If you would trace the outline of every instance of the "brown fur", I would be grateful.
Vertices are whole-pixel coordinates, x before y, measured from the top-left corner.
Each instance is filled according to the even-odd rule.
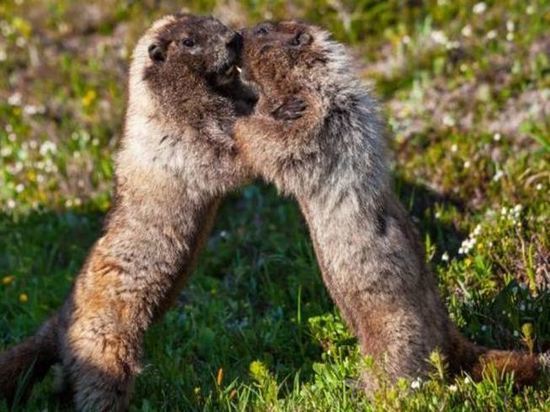
[[[430,369],[427,358],[436,349],[443,353],[454,373],[464,369],[479,380],[490,362],[498,369],[516,372],[516,384],[532,383],[536,378],[541,367],[536,357],[520,353],[490,350],[476,346],[463,338],[451,322],[440,298],[434,276],[426,265],[423,247],[406,211],[391,190],[383,128],[376,103],[355,77],[343,46],[330,40],[326,32],[300,22],[267,23],[244,32],[243,74],[258,90],[260,97],[253,116],[237,120],[236,139],[243,156],[256,172],[285,192],[296,197],[307,221],[325,284],[348,324],[358,337],[363,353],[373,356],[391,380],[425,375]],[[378,387],[377,377],[367,372],[365,376],[365,388],[370,392]]]
[[[248,169],[239,160],[231,134],[238,110],[247,107],[247,102],[233,100],[239,96],[249,97],[237,78],[228,69],[237,62],[239,51],[238,36],[215,19],[182,15],[170,15],[156,22],[141,39],[135,49],[130,70],[128,107],[123,142],[116,161],[116,189],[114,205],[108,216],[104,234],[93,247],[62,309],[34,336],[0,356],[0,393],[12,400],[19,379],[35,361],[32,380],[42,377],[54,361],[61,360],[64,373],[74,393],[76,408],[83,411],[120,411],[126,409],[133,380],[140,369],[142,338],[149,325],[167,309],[188,277],[201,246],[211,227],[220,197],[248,180]],[[194,44],[186,46],[182,40],[192,38]]]

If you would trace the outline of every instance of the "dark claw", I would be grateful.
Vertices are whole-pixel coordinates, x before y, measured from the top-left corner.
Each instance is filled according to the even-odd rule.
[[[282,104],[272,111],[272,115],[275,119],[284,121],[295,120],[302,117],[307,107],[306,102],[302,99],[297,97],[293,97]]]

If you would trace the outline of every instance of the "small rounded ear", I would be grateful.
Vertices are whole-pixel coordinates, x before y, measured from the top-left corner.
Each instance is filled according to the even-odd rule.
[[[165,61],[166,57],[166,53],[165,48],[161,45],[157,43],[152,43],[148,48],[148,53],[152,61],[159,62]]]
[[[307,45],[311,44],[313,40],[313,36],[310,34],[304,31],[298,33],[290,40],[290,44],[294,46],[300,46]]]

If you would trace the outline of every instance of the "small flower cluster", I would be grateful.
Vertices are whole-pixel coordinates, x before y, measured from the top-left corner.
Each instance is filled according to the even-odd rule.
[[[460,47],[460,42],[456,41],[450,41],[447,36],[443,31],[437,30],[435,30],[431,32],[430,37],[433,42],[440,45],[445,46],[445,48],[449,50],[454,49],[456,49]]]
[[[479,223],[470,234],[468,238],[462,242],[461,246],[459,249],[458,253],[462,255],[466,255],[467,254],[472,250],[475,245],[477,241],[478,236],[481,234],[481,226]]]
[[[501,208],[500,213],[501,217],[502,217],[508,220],[512,223],[515,224],[519,224],[520,222],[521,213],[524,207],[520,204],[516,204],[513,208],[503,207]]]

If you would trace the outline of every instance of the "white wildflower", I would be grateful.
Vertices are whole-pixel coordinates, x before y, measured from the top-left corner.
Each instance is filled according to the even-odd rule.
[[[520,335],[518,331],[516,329],[513,333],[514,337],[519,337]]]
[[[493,136],[493,140],[496,142],[500,141],[501,139],[501,134],[499,133],[495,133]]]
[[[472,27],[468,24],[462,28],[461,33],[464,37],[470,37],[472,34]]]
[[[530,15],[534,14],[535,9],[533,5],[529,5],[528,7],[527,5],[526,12],[529,16]]]
[[[474,237],[468,237],[470,238],[464,240],[461,245],[458,252],[460,254],[465,255],[469,253],[472,250],[476,243],[476,238]]]
[[[506,36],[506,40],[510,42],[514,40],[514,33],[512,32],[508,32]]]
[[[22,96],[20,92],[16,92],[14,93],[8,97],[8,104],[12,106],[17,106],[21,105],[22,97]]]
[[[543,185],[540,183],[538,183],[535,187],[537,191],[541,191],[543,189]]]
[[[443,31],[435,30],[436,31],[432,31],[430,35],[431,39],[436,43],[444,45],[447,44],[448,40],[448,39],[444,32]]]
[[[57,151],[57,147],[56,143],[49,141],[45,141],[41,146],[39,150],[39,152],[42,156],[46,156],[49,153],[54,153]]]
[[[515,29],[515,23],[513,21],[509,20],[506,23],[506,28],[508,32],[513,32]]]
[[[458,388],[455,384],[453,384],[448,387],[449,391],[455,393],[453,392],[457,392]]]
[[[487,325],[481,325],[481,331],[486,331],[487,329]]]
[[[486,38],[490,40],[495,39],[497,37],[497,33],[496,30],[492,30],[490,31],[486,34]]]
[[[25,105],[23,109],[24,113],[28,115],[42,114],[46,111],[45,110],[44,106],[36,105]]]
[[[24,188],[24,185],[20,183],[15,187],[16,192],[19,193],[23,192]]]
[[[7,207],[10,209],[14,209],[16,206],[16,204],[14,200],[13,199],[9,199],[7,202]]]
[[[465,161],[463,165],[465,169],[469,169],[471,165],[471,163],[468,159],[467,161]]]
[[[458,148],[457,144],[453,144],[451,147],[451,152],[456,153],[458,150]]]
[[[441,257],[441,260],[447,262],[449,261],[449,256],[447,252],[444,252]]]
[[[11,147],[7,146],[0,150],[0,156],[3,157],[7,157],[11,155],[12,153],[13,152]]]
[[[419,389],[421,386],[422,380],[419,378],[417,378],[411,382],[411,388],[414,389]]]
[[[404,35],[401,40],[402,43],[406,45],[408,45],[409,44],[411,40],[410,36],[406,35]]]
[[[492,181],[493,180],[495,182],[499,181],[504,175],[504,172],[502,170],[498,169],[493,177]]]
[[[27,40],[23,37],[21,36],[17,38],[15,44],[16,42],[16,46],[22,48],[27,44]]]
[[[473,7],[472,11],[476,14],[481,14],[485,12],[487,8],[487,7],[486,3],[482,2],[476,3]]]
[[[451,41],[446,44],[446,47],[448,50],[457,49],[460,47],[460,42],[458,41]]]
[[[524,303],[521,303],[519,307],[520,312],[521,311],[525,311],[526,309],[526,307]]]
[[[5,37],[7,37],[14,33],[14,29],[13,28],[7,21],[3,20],[1,20],[0,23],[0,30],[4,36]]]
[[[472,236],[475,237],[479,236],[481,233],[481,226],[479,223],[474,229],[473,233],[472,231]]]
[[[454,118],[450,115],[449,114],[445,114],[442,120],[444,125],[449,127],[453,127],[456,123]]]

